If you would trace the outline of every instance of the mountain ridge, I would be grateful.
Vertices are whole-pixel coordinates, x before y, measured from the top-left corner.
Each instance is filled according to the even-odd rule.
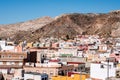
[[[13,35],[17,33],[15,32],[24,31],[33,31],[49,23],[53,20],[51,17],[45,16],[47,17],[43,17],[32,20],[27,21],[13,24],[0,25],[0,37],[5,37],[3,36],[9,37],[13,36]]]
[[[12,37],[10,36],[12,40],[17,41],[21,40],[21,41],[25,40],[30,41],[35,41],[40,39],[38,38],[51,37],[51,36],[54,37],[65,39],[67,35],[68,36],[71,38],[72,38],[79,34],[86,34],[91,35],[96,34],[103,37],[120,37],[120,10],[116,10],[118,11],[114,11],[107,13],[102,13],[98,14],[94,13],[85,13],[87,14],[75,13],[65,14],[58,16],[54,18],[52,18],[46,17],[45,20],[43,18],[40,22],[43,21],[44,25],[40,26],[39,22],[35,21],[33,19],[33,23],[29,21],[29,24],[28,30],[27,30],[15,31],[17,32],[13,34]],[[33,30],[34,29],[30,29],[36,23],[37,28]],[[0,29],[0,37],[1,35],[1,27]],[[24,23],[23,27],[26,26]]]

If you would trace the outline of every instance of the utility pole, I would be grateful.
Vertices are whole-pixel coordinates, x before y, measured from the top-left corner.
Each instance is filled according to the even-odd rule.
[[[82,70],[80,66],[80,80],[82,80]]]
[[[109,58],[107,58],[107,80],[109,80]]]

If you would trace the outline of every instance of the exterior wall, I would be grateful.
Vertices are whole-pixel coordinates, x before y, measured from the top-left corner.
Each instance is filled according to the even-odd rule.
[[[85,57],[84,54],[83,50],[79,50],[81,51],[77,51],[77,56],[80,57]]]
[[[30,79],[35,80],[48,80],[48,75],[46,74],[42,74],[34,72],[28,72],[24,74],[24,80],[27,80],[29,79],[32,80]]]
[[[0,69],[0,72],[4,73],[2,74],[7,74],[8,70],[9,69]]]
[[[112,57],[116,59],[118,62],[120,59],[120,54],[118,53],[113,53],[109,55],[111,56],[109,57]]]
[[[105,61],[107,56],[108,58],[109,56],[109,54],[93,54],[89,53],[91,54],[87,54],[87,57],[88,61],[97,61],[95,62]]]
[[[6,41],[0,41],[0,44],[1,48],[5,47],[6,45]]]
[[[47,67],[24,67],[25,72],[31,72],[44,73],[48,74],[48,75],[50,79],[53,75],[54,76],[58,75],[58,69],[57,68],[53,68],[49,67],[51,68]]]
[[[58,48],[59,46],[59,44],[57,43],[53,43],[52,46],[54,48]]]
[[[2,47],[2,51],[13,51],[14,53],[14,47],[16,46],[4,46],[6,47]]]
[[[107,77],[108,72],[107,74],[108,71],[107,68],[107,63],[99,64],[101,63],[91,63],[90,70],[90,77],[93,78],[105,80]],[[109,67],[109,77],[115,77],[116,69],[117,68],[114,68],[112,63],[110,63],[111,67]],[[103,69],[101,66],[102,64],[104,67]]]
[[[110,53],[102,53],[104,54],[99,54],[100,58],[105,57],[109,57]]]
[[[14,78],[19,78],[19,79],[23,78],[24,71],[22,70],[24,69],[14,69],[13,73],[14,71]]]
[[[41,55],[40,51],[37,51],[37,62],[40,62],[41,64]]]
[[[0,52],[0,57],[1,55],[0,60],[9,60],[7,59],[12,60],[22,60],[26,58],[27,58],[27,54],[25,53],[16,53],[12,52],[14,53],[10,52]]]
[[[40,51],[37,51],[37,62],[40,62],[41,63],[43,58],[45,58],[47,53],[47,51],[42,49],[42,51],[40,48]]]
[[[68,62],[66,63],[70,65],[74,65],[73,71],[75,68],[76,70],[76,71],[80,72],[85,71],[85,63],[80,62],[82,63],[78,62]]]
[[[56,50],[48,50],[48,53],[46,54],[47,58],[52,58],[50,57],[58,56],[58,54]]]
[[[14,50],[16,52],[22,52],[22,46],[19,45],[15,47]]]
[[[37,80],[41,80],[41,75],[28,74],[24,74],[24,80],[30,79]]]
[[[85,58],[73,57],[60,57],[61,61],[64,62],[69,62],[67,61],[72,62],[85,62],[86,61]]]
[[[4,66],[8,67],[6,66],[11,67],[9,66],[13,67],[12,66],[15,67],[15,66],[18,67],[18,66],[21,67],[23,66],[23,61],[0,61],[1,65],[0,63],[0,67],[6,67]]]
[[[13,51],[14,53],[14,49],[16,47],[12,45],[15,43],[11,42],[1,41],[0,42],[1,51]]]
[[[39,60],[40,56],[40,55],[44,54],[47,58],[50,58],[54,56],[52,55],[57,56],[58,56],[58,54],[57,50],[45,49],[41,49],[41,51],[37,51],[38,56],[37,57]]]
[[[120,43],[116,43],[116,45],[114,46],[120,47]]]
[[[29,74],[24,74],[24,80],[30,79],[34,79],[33,75]],[[38,78],[38,80],[39,80],[39,79]]]
[[[33,44],[33,42],[29,43],[27,43],[26,47],[32,48]]]
[[[59,45],[60,48],[68,48],[73,46],[73,42],[67,42],[63,41],[65,42],[60,42]]]
[[[26,55],[29,57],[27,57],[27,61],[30,62],[36,63],[37,61],[37,52],[35,51],[31,51],[33,52],[29,52],[31,53]]]
[[[61,66],[63,67],[59,66],[61,64],[57,65],[52,65],[54,66],[50,65],[52,66],[48,66],[45,64],[44,66],[36,65],[36,67],[31,66],[33,67],[28,66],[24,66],[25,73],[26,72],[31,72],[44,73],[48,74],[49,78],[51,78],[53,76],[57,76],[59,71],[63,71],[64,73],[64,75],[66,75],[68,70],[71,70],[75,67],[73,65],[67,66]]]
[[[35,52],[36,50],[37,53],[36,58],[37,62],[40,62],[41,60],[41,58],[44,54],[44,57],[50,58],[56,56],[58,56],[58,52],[57,49],[53,48],[40,48],[38,49],[30,49],[30,52]]]
[[[107,50],[108,49],[106,44],[102,44],[100,45],[99,46],[99,50],[98,51],[102,52],[106,52]]]
[[[59,49],[58,51],[59,55],[64,54],[72,54],[73,56],[77,56],[77,49],[75,48],[62,48],[64,49]]]
[[[54,76],[53,75],[52,80],[85,80],[90,77],[88,75],[80,74],[82,75],[78,74],[74,74],[74,75],[69,76],[71,77],[65,76]]]
[[[11,74],[15,73],[16,70],[22,69],[22,68],[24,64],[24,59],[28,58],[27,57],[27,54],[25,53],[16,53],[4,52],[0,52],[0,72],[1,72],[7,75],[9,73],[13,73]],[[21,73],[22,72],[18,73],[21,74]],[[19,75],[18,77],[20,77]]]

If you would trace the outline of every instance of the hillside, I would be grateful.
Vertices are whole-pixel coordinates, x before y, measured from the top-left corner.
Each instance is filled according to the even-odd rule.
[[[52,21],[53,21],[53,19],[49,17],[41,17],[43,18],[39,18],[32,20],[24,22],[13,24],[4,25],[0,25],[0,37],[12,37],[17,33],[25,32],[28,31],[32,31],[32,32],[36,30],[49,23]]]
[[[28,29],[24,30],[25,29],[17,31],[17,27],[19,30],[19,27],[17,26],[15,26],[17,33],[16,31],[13,37],[12,35],[12,39],[16,41],[20,40],[35,41],[39,39],[40,38],[54,36],[52,37],[62,38],[66,38],[64,37],[69,36],[71,38],[78,34],[97,34],[103,37],[120,37],[120,12],[119,10],[117,11],[113,11],[109,13],[103,14],[96,14],[92,13],[84,14],[76,13],[70,14],[66,14],[56,17],[53,19],[49,18],[51,19],[49,21],[48,18],[44,25],[40,26],[42,24],[37,24],[40,22],[34,21],[36,20],[29,21],[29,24],[33,24],[28,26],[24,25],[26,24],[22,25],[22,27],[26,27]],[[5,29],[2,34],[6,32],[9,32],[11,35],[12,33],[7,30],[11,30],[14,25],[19,25],[24,23],[19,23],[10,26]],[[34,22],[35,24],[36,22],[37,26],[37,28],[33,29],[32,30]],[[0,34],[2,37],[1,32],[2,30],[0,28]],[[44,20],[40,20],[43,21],[44,24]]]

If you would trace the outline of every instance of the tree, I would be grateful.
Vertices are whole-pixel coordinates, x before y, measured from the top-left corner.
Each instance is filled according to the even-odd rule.
[[[1,40],[2,40],[1,36],[0,39]]]
[[[87,32],[82,32],[82,35],[86,35]]]
[[[67,40],[70,39],[69,35],[66,35],[66,38]]]

